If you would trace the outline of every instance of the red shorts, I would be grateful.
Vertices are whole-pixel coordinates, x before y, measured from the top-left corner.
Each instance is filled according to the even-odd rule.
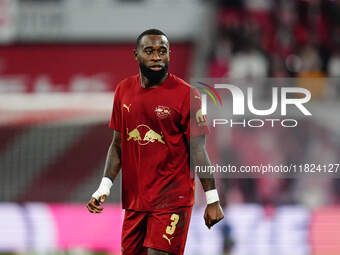
[[[147,255],[147,248],[152,248],[170,253],[171,254],[182,255],[184,251],[191,214],[192,207],[182,207],[174,209],[168,209],[164,211],[141,212],[130,210],[125,210],[125,213],[122,232],[122,255]]]

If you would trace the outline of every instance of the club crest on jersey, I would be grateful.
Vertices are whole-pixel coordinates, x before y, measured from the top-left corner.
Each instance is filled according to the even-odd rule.
[[[154,110],[157,117],[161,119],[164,119],[171,115],[171,109],[169,107],[165,106],[158,105],[155,109],[156,110]]]
[[[128,137],[127,136],[127,141],[133,140],[134,141],[138,142],[139,145],[146,145],[151,142],[151,143],[158,142],[164,144],[165,144],[164,140],[163,139],[163,133],[159,134],[153,130],[148,126],[144,124],[140,124],[142,125],[139,125],[134,129],[130,131],[129,131],[128,127],[126,130]]]

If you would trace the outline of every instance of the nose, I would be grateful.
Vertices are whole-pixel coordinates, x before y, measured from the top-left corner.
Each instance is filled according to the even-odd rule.
[[[152,56],[152,60],[155,61],[160,61],[161,60],[160,55],[157,51],[154,51]]]

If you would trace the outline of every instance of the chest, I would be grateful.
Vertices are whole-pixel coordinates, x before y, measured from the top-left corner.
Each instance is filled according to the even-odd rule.
[[[156,126],[178,126],[181,121],[181,110],[183,103],[182,95],[175,97],[173,93],[166,90],[160,89],[149,89],[144,91],[142,90],[134,90],[128,91],[122,95],[121,102],[121,114],[123,122],[128,126],[130,123],[141,124]]]

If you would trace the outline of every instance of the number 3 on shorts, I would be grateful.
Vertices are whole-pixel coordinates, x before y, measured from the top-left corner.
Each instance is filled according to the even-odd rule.
[[[171,221],[170,226],[167,226],[166,230],[166,234],[172,235],[174,232],[176,228],[176,226],[179,220],[179,215],[177,214],[172,214],[170,218],[172,222]]]

